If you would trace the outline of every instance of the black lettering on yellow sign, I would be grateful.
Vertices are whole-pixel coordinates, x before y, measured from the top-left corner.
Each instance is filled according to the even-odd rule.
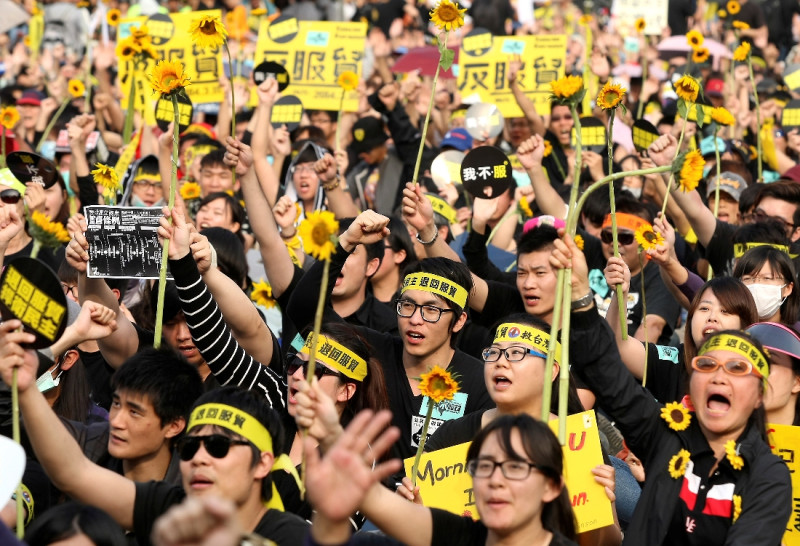
[[[287,104],[281,105],[275,104],[272,109],[271,120],[272,123],[286,123],[299,122],[303,113],[303,106],[300,104]]]
[[[37,288],[12,265],[8,265],[4,283],[0,290],[0,300],[9,308],[13,315],[36,332],[44,336],[50,341],[54,341],[66,308],[52,299],[43,292]]]
[[[490,64],[487,62],[479,63],[465,63],[461,68],[464,72],[464,76],[459,86],[459,90],[476,91],[474,90],[481,88],[489,92],[488,81]]]
[[[783,111],[782,116],[782,127],[788,127],[786,126],[795,127],[800,126],[800,108],[796,108],[792,109],[787,109]]]
[[[146,25],[153,44],[157,46],[165,44],[173,37],[175,29],[175,25],[168,16],[159,14],[152,17],[147,21]]]
[[[298,22],[296,18],[291,18],[284,21],[272,24],[268,28],[268,34],[271,39],[275,41],[298,32]]]
[[[462,41],[462,49],[467,53],[474,56],[481,55],[487,51],[492,47],[492,34],[487,32],[471,36],[466,36]]]
[[[162,99],[158,101],[155,118],[159,120],[170,122],[174,121],[174,108],[171,100]],[[193,109],[191,104],[179,103],[179,126],[188,126],[191,122]]]
[[[593,126],[589,127],[582,127],[581,132],[582,146],[598,146],[606,145],[606,134],[605,127],[601,126]],[[571,143],[573,147],[577,144],[575,136],[575,130],[572,129]]]
[[[633,127],[633,143],[637,149],[646,149],[657,139],[659,135],[649,132],[637,127]]]

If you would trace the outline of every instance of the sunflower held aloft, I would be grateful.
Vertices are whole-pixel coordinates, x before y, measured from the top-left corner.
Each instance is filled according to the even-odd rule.
[[[19,121],[20,115],[16,107],[12,106],[7,106],[0,109],[0,125],[6,129],[10,130],[14,128]]]
[[[725,108],[720,106],[721,107],[716,107],[711,110],[711,119],[715,122],[720,125],[726,126],[730,126],[735,123],[735,119],[733,115]]]
[[[185,201],[196,199],[201,197],[201,188],[198,183],[192,182],[184,182],[179,191],[182,199]]]
[[[733,57],[734,61],[743,62],[747,61],[751,51],[751,47],[749,42],[743,42],[734,50]]]
[[[703,175],[703,169],[705,165],[705,161],[699,149],[696,149],[679,155],[677,160],[673,163],[673,170],[677,166],[676,178],[679,189],[685,193],[692,191],[696,188]]]
[[[448,371],[438,366],[435,366],[431,371],[420,376],[419,391],[425,396],[429,397],[433,403],[437,404],[444,400],[452,400],[454,395],[459,391],[459,386],[457,382]]]
[[[85,87],[84,83],[80,80],[76,79],[70,79],[68,83],[68,91],[71,97],[76,98],[80,98],[84,96],[85,92]]]
[[[644,18],[643,17],[639,17],[635,22],[634,26],[636,30],[639,34],[643,33],[646,27],[646,22]]]
[[[710,58],[710,53],[708,49],[704,47],[699,47],[693,51],[692,56],[692,61],[697,64],[702,64],[706,62]]]
[[[430,12],[430,19],[438,29],[447,32],[461,28],[464,24],[464,20],[463,16],[467,9],[461,9],[458,4],[448,0],[441,0]]]
[[[114,9],[109,10],[106,16],[106,20],[109,26],[115,27],[119,24],[121,17],[121,13],[119,9],[114,8]]]
[[[345,91],[353,91],[357,88],[359,81],[358,75],[354,72],[347,70],[349,71],[344,71],[338,76],[337,81],[337,85]]]
[[[199,47],[203,49],[208,48],[215,48],[224,45],[228,34],[219,16],[213,16],[205,15],[193,21],[190,26],[189,31],[193,42]]]
[[[121,188],[117,172],[111,167],[107,165],[99,163],[95,163],[95,170],[91,171],[94,182],[109,190],[117,191]]]
[[[703,34],[696,30],[690,30],[686,35],[687,43],[692,49],[696,49],[702,46],[704,42],[704,38]]]
[[[685,101],[692,102],[696,102],[700,88],[699,82],[693,77],[687,74],[683,74],[673,85],[676,95]]]
[[[257,282],[253,283],[253,288],[250,297],[253,302],[267,309],[275,308],[278,304],[274,298],[270,283],[269,283],[261,279]]]
[[[623,102],[625,98],[627,90],[618,84],[614,84],[609,81],[600,89],[596,102],[597,106],[605,110],[611,110],[616,108],[621,105],[624,108]]]
[[[573,76],[569,75],[558,79],[550,83],[551,89],[550,101],[552,102],[564,105],[578,104],[583,98],[586,91],[584,87],[583,78],[579,76]]]
[[[70,236],[62,223],[51,221],[50,217],[35,209],[31,215],[29,221],[29,228],[30,234],[40,245],[55,248],[70,241]]]
[[[152,75],[148,76],[152,87],[155,93],[159,93],[162,95],[170,95],[181,90],[190,84],[188,77],[184,74],[184,67],[182,63],[162,60],[154,67]]]
[[[332,253],[335,253],[338,239],[336,235],[339,225],[333,213],[329,211],[314,211],[308,215],[301,223],[298,228],[298,234],[302,240],[304,249],[306,253],[311,255],[318,260],[329,260]]]
[[[741,7],[740,3],[736,0],[729,0],[726,6],[727,10],[730,15],[736,15],[741,11]]]

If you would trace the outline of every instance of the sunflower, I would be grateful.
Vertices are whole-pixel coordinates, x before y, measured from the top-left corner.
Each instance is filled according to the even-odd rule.
[[[735,440],[729,440],[725,445],[726,456],[729,462],[733,469],[737,470],[741,470],[744,466],[744,462],[743,458],[739,454],[739,450],[737,447]]]
[[[741,507],[741,496],[734,494],[732,500],[733,500],[733,504],[732,523],[735,523],[739,517],[741,513],[742,508]]]
[[[686,449],[681,449],[678,453],[671,458],[668,464],[668,468],[671,478],[678,479],[684,476],[688,462],[690,458],[690,454]]]
[[[638,33],[643,33],[646,27],[646,23],[644,18],[641,17],[635,20],[635,28]]]
[[[711,117],[713,121],[720,125],[729,126],[734,124],[735,120],[734,116],[724,107],[716,107],[711,110]]]
[[[31,235],[44,246],[56,247],[63,243],[69,242],[70,238],[69,234],[61,223],[51,221],[50,217],[35,209],[30,216],[30,225]]]
[[[733,54],[733,58],[735,61],[739,61],[743,62],[746,61],[750,53],[750,49],[751,47],[749,42],[742,42],[735,50]]]
[[[634,236],[641,249],[645,251],[656,248],[660,244],[664,244],[664,238],[653,230],[649,225],[643,224],[635,231]],[[662,418],[664,415],[664,410],[662,410]]]
[[[141,53],[141,49],[133,38],[129,37],[119,42],[116,48],[116,53],[120,60],[125,61],[129,61],[134,60],[134,58],[137,54]]]
[[[0,125],[6,129],[10,130],[13,129],[18,122],[20,118],[18,110],[13,106],[8,106],[0,109]]]
[[[141,47],[140,53],[145,56],[153,59],[158,61],[159,55],[157,50],[153,46],[148,43],[148,44]]]
[[[263,16],[267,14],[267,10],[265,8],[262,7],[251,10],[251,15],[254,16],[258,17]]]
[[[345,71],[338,75],[337,84],[345,91],[351,91],[355,90],[359,82],[359,78],[357,74],[351,71]]]
[[[261,279],[257,282],[253,283],[253,288],[250,297],[252,301],[259,305],[268,309],[276,307],[277,303],[273,296],[271,284]]]
[[[73,98],[80,98],[84,96],[85,92],[85,87],[82,81],[75,79],[71,79],[68,83],[68,90],[70,94]]]
[[[722,19],[725,19],[727,16],[728,15],[726,10],[720,9],[717,13],[718,17]]]
[[[596,103],[600,107],[605,110],[613,110],[625,99],[626,90],[617,84],[613,84],[609,81],[603,86],[598,95]]]
[[[692,49],[696,49],[702,46],[704,41],[704,37],[703,34],[696,30],[690,30],[686,35],[687,43]]]
[[[191,23],[189,31],[193,42],[197,44],[200,48],[215,48],[223,45],[228,34],[218,16],[209,16],[207,15],[195,20]]]
[[[569,100],[583,89],[583,79],[579,76],[565,76],[550,83],[552,93],[556,99],[565,100]]]
[[[579,18],[578,23],[581,26],[587,27],[589,24],[592,20],[592,16],[588,14],[584,14]]]
[[[694,50],[692,54],[692,61],[697,64],[701,64],[706,62],[709,59],[710,53],[708,49],[704,47],[701,47]]]
[[[130,30],[130,36],[134,39],[139,40],[149,38],[149,28],[145,25],[141,25],[138,27],[132,27]]]
[[[677,95],[685,101],[691,102],[695,102],[698,96],[700,87],[698,81],[691,76],[684,74],[673,86]]]
[[[459,9],[458,4],[448,0],[440,0],[439,4],[430,11],[430,20],[441,30],[446,31],[455,30],[462,27],[464,23],[463,15],[467,9]]]
[[[680,402],[669,402],[661,411],[661,416],[668,424],[670,428],[676,431],[681,431],[687,429],[691,421],[691,416],[686,408]],[[644,246],[644,244],[639,238],[639,230],[637,230],[636,235],[637,240]],[[663,241],[663,237],[650,230],[650,233],[653,233]]]
[[[198,183],[192,182],[185,182],[180,189],[180,195],[183,200],[191,200],[199,198],[201,195],[201,189]]]
[[[585,243],[584,239],[581,235],[577,234],[579,235],[575,235],[574,239],[573,239],[576,246],[579,250],[583,251],[584,249]]]
[[[741,30],[745,30],[750,29],[750,25],[742,21],[733,21],[732,26],[734,29]]]
[[[688,152],[685,156],[678,175],[678,181],[680,189],[685,193],[694,190],[697,186],[703,174],[703,169],[705,165],[705,161],[702,156],[700,151],[698,149]]]
[[[315,211],[308,215],[301,223],[298,228],[298,234],[303,241],[304,250],[318,260],[329,260],[332,253],[336,252],[336,234],[338,230],[338,224],[333,213],[328,211]]]
[[[444,400],[451,400],[459,390],[458,382],[454,380],[450,373],[437,365],[431,371],[420,376],[419,389],[422,395],[429,397],[433,403],[437,404]]]
[[[552,154],[553,148],[551,142],[548,140],[544,140],[544,148],[543,157],[547,157]]]
[[[96,169],[90,172],[92,173],[95,184],[98,184],[109,190],[118,190],[120,187],[118,174],[114,169],[106,165],[99,163],[95,164]]]
[[[741,9],[740,3],[738,1],[734,0],[729,0],[726,5],[728,13],[732,15],[735,15],[739,13]]]
[[[108,11],[106,19],[108,24],[111,26],[116,27],[119,23],[121,17],[121,13],[119,9],[114,8]]]
[[[150,78],[150,82],[155,93],[159,93],[163,95],[169,95],[189,85],[188,79],[184,73],[184,68],[182,63],[163,60],[156,65]]]

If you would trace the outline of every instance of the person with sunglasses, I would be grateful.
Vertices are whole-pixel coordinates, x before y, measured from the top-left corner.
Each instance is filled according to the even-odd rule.
[[[158,517],[186,497],[219,496],[233,501],[236,506],[236,518],[244,530],[255,532],[280,544],[300,544],[307,531],[307,523],[294,514],[286,513],[274,487],[271,472],[283,468],[294,470],[288,457],[282,456],[283,430],[279,416],[254,392],[231,387],[212,390],[199,398],[191,411],[185,435],[175,444],[180,460],[181,486],[158,481],[136,482],[93,463],[83,455],[80,447],[49,407],[46,400],[36,387],[37,358],[34,351],[23,346],[33,342],[34,335],[21,331],[19,320],[0,323],[0,377],[9,385],[16,370],[20,409],[34,453],[57,488],[77,501],[102,508],[124,529],[133,531],[140,546],[148,546],[153,525]]]
[[[663,406],[641,387],[621,363],[612,332],[591,302],[573,304],[570,344],[584,348],[572,354],[571,363],[575,371],[596,394],[599,406],[615,421],[630,448],[642,461],[647,480],[625,536],[625,544],[720,544],[779,544],[791,512],[791,483],[788,469],[780,458],[772,454],[766,441],[763,402],[769,367],[763,348],[752,336],[737,330],[720,330],[707,338],[692,361],[688,396],[683,403],[676,402]],[[570,237],[566,235],[556,243],[551,262],[555,268],[572,267],[572,294],[579,294],[588,289],[588,269],[582,254]]]

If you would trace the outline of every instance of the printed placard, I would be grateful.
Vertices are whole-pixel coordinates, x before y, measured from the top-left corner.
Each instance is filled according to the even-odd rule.
[[[175,119],[175,115],[174,106],[171,98],[162,96],[157,100],[155,110],[155,118],[157,125],[161,131],[166,132],[169,126]],[[190,99],[183,93],[177,94],[179,127],[179,132],[183,133],[192,122],[193,110],[193,106]]]
[[[44,263],[30,257],[19,257],[10,261],[6,266],[0,279],[0,312],[3,320],[18,319],[23,323],[24,330],[35,335],[36,339],[29,347],[37,349],[51,346],[61,335],[66,325],[67,310],[66,297],[56,274]]]
[[[598,430],[594,412],[591,410],[567,417],[567,444],[562,448],[565,460],[565,478],[568,491],[578,524],[578,531],[583,532],[613,524],[611,504],[602,486],[596,482],[590,470],[603,462]],[[425,505],[478,519],[471,478],[467,472],[466,459],[469,442],[422,455],[417,473],[417,483]],[[411,475],[415,458],[411,457],[404,461],[406,475]],[[554,420],[548,424],[556,432],[558,421]]]
[[[300,21],[292,17],[281,16],[272,21],[262,21],[255,58],[256,65],[267,59],[287,68],[291,82],[285,91],[299,98],[306,109],[337,110],[343,90],[337,83],[338,76],[347,70],[361,75],[367,24],[363,22],[338,22]],[[359,96],[357,91],[345,92],[343,111],[357,111]]]
[[[304,111],[302,102],[298,97],[290,95],[282,97],[276,101],[271,110],[270,122],[274,128],[279,128],[285,124],[288,130],[292,131],[300,125]]]
[[[611,9],[612,23],[615,30],[623,35],[633,35],[635,31],[635,23],[637,19],[643,18],[646,24],[644,33],[648,35],[661,35],[663,29],[667,26],[668,0],[613,0]]]
[[[122,40],[130,36],[132,27],[146,25],[152,40],[152,45],[159,55],[159,60],[163,59],[182,62],[190,83],[185,89],[192,104],[221,103],[224,99],[219,80],[223,73],[222,48],[199,48],[192,40],[189,31],[192,22],[202,16],[221,16],[220,10],[168,14],[158,14],[148,17],[129,18],[122,20],[118,28],[118,39]],[[157,60],[148,60],[144,65],[134,66],[134,61],[120,61],[118,65],[123,108],[127,107],[132,75],[136,73],[134,84],[137,110],[146,112],[148,117],[153,110],[150,105],[156,98],[147,79],[147,74],[151,74]]]
[[[89,245],[89,260],[86,275],[91,278],[140,278],[153,279],[158,278],[161,262],[162,248],[158,241],[157,230],[162,213],[160,207],[126,207],[90,206],[85,208],[87,227],[85,235]]]
[[[480,146],[470,151],[464,159],[461,165],[461,177],[465,189],[475,198],[491,199],[499,196],[508,189],[512,179],[510,162],[504,153],[498,148],[491,146]]]
[[[800,427],[793,426],[768,424],[767,429],[770,446],[773,452],[784,460],[791,474],[792,486],[792,514],[787,524],[782,543],[787,546],[800,546],[800,454],[797,453],[800,448]]]
[[[549,114],[550,83],[564,75],[564,66],[566,50],[566,35],[546,35],[503,37],[470,33],[464,40],[459,58],[458,87],[463,97],[477,96],[481,102],[495,104],[505,118],[521,117],[523,114],[517,103],[509,86],[507,76],[510,62],[517,59],[522,63],[517,75],[517,84],[534,103],[539,114],[545,115]],[[525,55],[512,54],[511,51],[524,51]]]
[[[47,189],[56,183],[59,174],[57,166],[51,161],[36,153],[30,152],[17,151],[7,154],[7,165],[17,180],[24,184],[31,183],[38,183]]]

